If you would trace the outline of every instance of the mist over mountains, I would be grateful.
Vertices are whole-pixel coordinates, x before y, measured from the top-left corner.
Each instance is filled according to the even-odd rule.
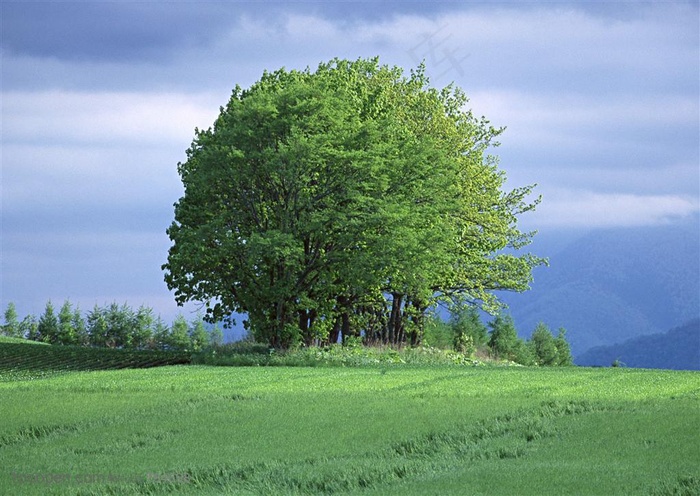
[[[564,236],[544,236],[533,245],[532,250],[536,254],[549,257],[550,266],[536,269],[531,290],[525,293],[502,295],[522,337],[528,337],[538,322],[543,321],[554,330],[564,326],[575,357],[593,347],[618,343],[641,336],[667,332],[700,316],[700,226],[695,218],[692,223],[665,226],[605,229],[596,230],[577,236],[571,234]]]

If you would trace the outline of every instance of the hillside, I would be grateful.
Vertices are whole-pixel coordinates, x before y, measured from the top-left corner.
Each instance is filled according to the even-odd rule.
[[[37,380],[0,371],[3,421],[0,425],[0,493],[14,496],[61,495],[212,495],[231,494],[404,496],[486,494],[495,496],[590,495],[664,495],[697,494],[700,489],[700,432],[697,428],[697,396],[700,374],[682,371],[571,367],[559,368],[421,366],[387,367],[375,364],[356,367],[226,367],[184,366],[92,371],[69,370]],[[37,346],[20,345],[26,353]]]
[[[580,355],[592,347],[619,343],[640,336],[664,332],[700,316],[700,233],[697,224],[684,227],[665,226],[659,227],[598,230],[579,237],[554,254],[547,250],[547,238],[532,248],[535,253],[550,257],[550,267],[536,269],[531,291],[523,294],[508,294],[503,297],[508,304],[521,335],[528,336],[539,321],[545,321],[551,328],[565,327],[574,355]]]
[[[609,366],[616,360],[629,367],[675,369],[676,370],[700,370],[700,319],[695,319],[682,326],[675,328],[667,332],[634,338],[616,345],[595,347],[590,349],[578,357],[576,361],[577,365],[594,366]]]

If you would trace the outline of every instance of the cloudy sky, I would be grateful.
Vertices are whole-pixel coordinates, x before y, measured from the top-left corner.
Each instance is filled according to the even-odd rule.
[[[173,217],[173,204],[183,193],[176,169],[193,137],[195,127],[209,128],[237,83],[247,88],[266,70],[314,67],[330,59],[380,56],[381,62],[410,69],[424,59],[433,85],[441,88],[453,81],[467,92],[473,112],[507,128],[497,151],[511,187],[538,182],[543,201],[538,211],[523,218],[523,225],[551,235],[568,230],[697,222],[700,202],[699,142],[699,35],[697,2],[535,2],[531,3],[431,2],[185,2],[153,1],[18,2],[2,0],[2,14],[2,225],[0,305],[14,300],[20,314],[40,314],[48,298],[58,305],[68,298],[84,310],[113,301],[151,306],[168,321],[178,312],[160,271],[170,244],[165,232]]]

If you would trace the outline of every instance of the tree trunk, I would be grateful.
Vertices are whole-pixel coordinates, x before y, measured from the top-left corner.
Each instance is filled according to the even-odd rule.
[[[389,326],[387,340],[387,344],[396,344],[401,328],[401,307],[403,295],[398,293],[392,293],[393,300],[392,301],[392,307],[389,322]]]
[[[299,327],[301,335],[304,345],[308,347],[312,345],[312,338],[309,327],[309,312],[306,310],[299,310]]]
[[[340,335],[340,319],[339,317],[335,319],[334,323],[328,338],[329,342],[329,344],[336,344]]]

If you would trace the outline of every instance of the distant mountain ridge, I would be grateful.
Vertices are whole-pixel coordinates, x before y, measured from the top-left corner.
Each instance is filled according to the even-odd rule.
[[[538,322],[543,321],[555,330],[560,327],[565,327],[575,357],[593,347],[620,343],[639,336],[665,332],[700,316],[700,227],[695,223],[685,226],[665,226],[641,228],[603,229],[588,233],[571,242],[557,253],[546,253],[546,241],[534,246],[532,251],[542,256],[550,256],[550,266],[536,269],[532,289],[526,293],[502,295],[522,336],[528,337]]]
[[[681,370],[700,370],[700,319],[695,319],[682,326],[673,329],[668,332],[638,337],[619,344],[591,348],[576,359],[576,364],[584,366],[609,366],[616,361],[626,367],[657,368]]]

